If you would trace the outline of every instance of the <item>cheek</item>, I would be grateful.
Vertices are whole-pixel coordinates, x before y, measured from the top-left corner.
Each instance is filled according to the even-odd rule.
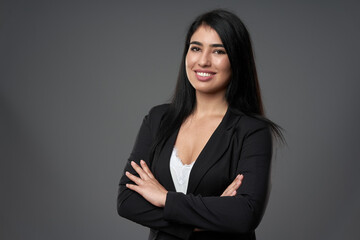
[[[186,68],[192,68],[194,65],[196,61],[196,57],[193,53],[189,52],[188,53],[186,56],[185,60],[185,64]]]
[[[222,70],[224,74],[231,74],[231,68],[230,63],[228,59],[223,59],[219,60],[218,64],[218,68]]]
[[[185,59],[185,66],[187,69],[190,65],[189,56],[187,55]]]
[[[190,57],[189,56],[188,54],[185,59],[185,68],[186,74],[189,80],[191,77],[189,74],[190,70],[191,71],[193,63],[192,62]]]

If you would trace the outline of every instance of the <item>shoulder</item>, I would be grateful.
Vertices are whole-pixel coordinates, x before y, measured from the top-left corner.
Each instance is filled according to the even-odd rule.
[[[167,110],[169,106],[169,104],[161,104],[163,105],[159,105],[152,107],[144,117],[141,125],[140,130],[141,134],[146,134],[155,138],[156,135],[160,125],[161,121]]]
[[[256,130],[263,129],[267,129],[269,128],[269,124],[266,121],[255,117],[244,115],[240,120],[239,122],[240,126],[241,126],[249,130]]]
[[[271,156],[272,152],[272,135],[271,128],[268,122],[267,123],[265,118],[263,121],[263,119],[243,114],[238,115],[238,120],[234,127],[233,138],[236,142],[240,144],[240,150],[248,152],[253,152],[257,154],[263,153]]]
[[[151,108],[148,115],[150,116],[148,117],[156,117],[161,116],[159,117],[163,116],[168,109],[170,105],[171,104],[166,103],[166,104],[157,105]]]
[[[150,123],[155,124],[159,124],[161,120],[169,108],[170,104],[160,104],[162,105],[157,105],[151,108],[147,116],[150,122]]]
[[[162,105],[157,105],[151,108],[148,113],[145,117],[144,119],[144,123],[150,128],[154,135],[156,133],[160,125],[161,121],[163,117],[167,111],[170,105],[171,104],[160,104]]]
[[[232,111],[232,115],[237,119],[236,123],[234,127],[237,133],[245,137],[259,131],[267,132],[271,135],[270,125],[269,124],[266,120],[267,119],[261,119],[261,117],[256,117],[247,115],[239,111],[234,110],[236,111]]]

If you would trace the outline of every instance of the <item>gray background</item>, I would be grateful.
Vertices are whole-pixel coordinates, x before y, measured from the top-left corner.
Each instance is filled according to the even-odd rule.
[[[258,239],[359,239],[360,213],[359,161],[360,85],[359,57],[360,53],[360,4],[355,1],[131,1],[12,1],[0,2],[0,204],[0,239],[146,239],[148,229],[119,217],[116,212],[117,184],[143,117],[151,107],[167,101],[172,94],[180,61],[186,30],[190,22],[200,13],[220,6],[233,11],[241,17],[249,29],[253,40],[262,91],[268,117],[285,128],[288,146],[278,147],[273,165],[272,191],[266,214],[257,231]]]

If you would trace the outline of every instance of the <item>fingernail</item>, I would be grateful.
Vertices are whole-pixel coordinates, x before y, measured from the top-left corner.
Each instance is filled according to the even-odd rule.
[[[144,160],[140,160],[140,163],[143,164],[146,162]]]
[[[130,173],[127,171],[124,173],[127,175]]]

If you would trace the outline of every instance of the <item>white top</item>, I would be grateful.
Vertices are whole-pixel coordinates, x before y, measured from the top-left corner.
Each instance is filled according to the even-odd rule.
[[[174,147],[171,155],[170,162],[170,169],[175,188],[177,192],[181,192],[185,194],[186,194],[187,190],[190,173],[195,161],[188,165],[187,164],[183,164],[180,158],[178,157],[176,148]]]

